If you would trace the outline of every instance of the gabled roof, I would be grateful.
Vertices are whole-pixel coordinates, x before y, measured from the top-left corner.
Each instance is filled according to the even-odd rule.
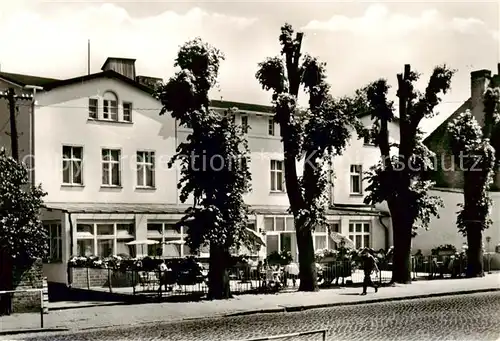
[[[111,70],[101,72],[77,77],[63,80],[47,84],[44,88],[46,90],[51,90],[59,87],[64,86],[85,82],[91,80],[105,77],[110,78],[118,79],[136,88],[149,94],[153,94],[154,93],[153,89],[143,85],[115,71]]]
[[[458,108],[448,117],[436,128],[423,140],[424,144],[427,145],[436,138],[440,139],[446,134],[448,123],[457,118],[459,115],[467,110],[472,110],[472,99],[470,98],[466,101]]]
[[[20,86],[33,85],[45,87],[48,84],[58,81],[58,79],[48,78],[28,75],[4,72],[0,72],[0,78],[5,79],[5,80]]]
[[[154,94],[154,90],[149,87],[123,75],[113,70],[107,70],[101,72],[62,80],[25,75],[2,72],[0,72],[0,78],[3,78],[20,86],[33,85],[42,86],[46,90],[51,90],[60,87],[84,82],[103,77],[118,79],[150,95]],[[273,107],[269,106],[256,104],[217,100],[211,100],[211,107],[226,109],[237,107],[239,111],[247,111],[267,113],[273,113]],[[136,59],[108,57],[105,63],[112,59],[124,59],[132,61]],[[395,117],[394,122],[399,124],[399,118]],[[367,116],[363,115],[360,118]]]

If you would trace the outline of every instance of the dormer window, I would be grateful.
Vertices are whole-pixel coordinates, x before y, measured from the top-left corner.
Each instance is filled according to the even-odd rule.
[[[103,104],[103,119],[106,120],[118,121],[118,102],[117,97],[114,93],[110,92],[106,92],[104,95]]]

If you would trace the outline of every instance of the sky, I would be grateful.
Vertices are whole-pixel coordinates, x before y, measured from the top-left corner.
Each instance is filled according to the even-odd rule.
[[[270,105],[270,94],[261,89],[255,78],[258,63],[269,57],[280,54],[278,38],[281,26],[286,22],[304,33],[302,51],[317,57],[327,63],[328,80],[335,96],[349,95],[356,89],[380,78],[385,78],[392,85],[391,96],[395,95],[397,73],[402,72],[406,63],[422,74],[418,88],[423,90],[435,65],[446,64],[457,70],[452,82],[452,88],[438,109],[439,115],[422,123],[422,128],[429,133],[470,96],[470,71],[488,69],[496,73],[500,57],[499,39],[500,25],[499,0],[486,2],[443,1],[439,2],[421,1],[417,2],[303,1],[134,1],[111,2],[95,1],[50,1],[18,0],[0,2],[0,67],[2,71],[58,78],[76,77],[87,73],[87,40],[91,40],[91,73],[98,72],[107,57],[136,58],[136,74],[169,79],[175,72],[173,65],[178,48],[186,41],[198,37],[218,48],[226,55],[219,74],[219,88],[212,93],[212,98]],[[307,99],[303,95],[299,103],[306,103]]]

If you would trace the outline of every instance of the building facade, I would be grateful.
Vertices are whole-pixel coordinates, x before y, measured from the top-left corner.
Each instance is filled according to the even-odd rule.
[[[160,254],[165,257],[183,257],[191,253],[188,247],[180,243],[169,244],[164,242],[183,240],[186,231],[176,231],[174,226],[190,203],[180,203],[177,185],[180,175],[179,167],[168,168],[168,162],[181,142],[190,134],[167,114],[160,116],[161,103],[152,96],[151,77],[136,76],[133,60],[107,59],[100,73],[66,80],[38,82],[44,88],[36,93],[33,103],[17,116],[20,145],[27,145],[23,160],[32,164],[34,184],[40,183],[48,194],[45,198],[46,207],[42,218],[50,236],[50,257],[43,270],[50,282],[69,284],[67,263],[72,255],[97,256]],[[267,244],[259,251],[259,256],[264,257],[274,251],[290,251],[296,261],[298,256],[293,217],[287,213],[289,205],[284,182],[283,151],[278,125],[273,122],[270,107],[242,103],[211,101],[215,110],[223,110],[236,107],[235,121],[246,129],[251,154],[249,167],[252,174],[252,189],[244,197],[250,206],[249,227],[262,235]],[[357,247],[387,248],[392,240],[389,216],[383,207],[375,208],[362,204],[366,185],[362,174],[380,159],[379,149],[354,136],[344,155],[333,159],[333,168],[335,175],[327,189],[330,199],[330,208],[327,215],[328,227],[318,228],[314,233],[314,249],[335,248],[335,244],[329,236],[329,231],[336,231],[351,239]],[[27,82],[18,75],[0,73],[0,81],[3,87],[15,86],[18,92],[26,91]],[[127,242],[146,239],[159,240],[160,246],[128,246]],[[8,121],[8,109],[0,106],[0,123]],[[391,123],[391,136],[397,136],[397,123]],[[369,117],[361,117],[366,126],[372,125]],[[136,81],[148,78],[148,87]],[[206,248],[201,250],[200,256],[209,256]],[[10,140],[1,140],[3,145],[10,146]],[[10,131],[7,124],[0,135]]]

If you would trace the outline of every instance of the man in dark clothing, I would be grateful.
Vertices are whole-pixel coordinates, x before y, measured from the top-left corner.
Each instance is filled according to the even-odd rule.
[[[372,281],[371,276],[372,271],[374,270],[378,272],[378,268],[376,264],[376,261],[372,254],[370,253],[368,249],[365,248],[363,251],[361,256],[362,260],[364,275],[363,287],[363,291],[361,295],[366,295],[367,293],[367,287],[369,286],[374,288],[376,293],[378,290],[378,286]]]

